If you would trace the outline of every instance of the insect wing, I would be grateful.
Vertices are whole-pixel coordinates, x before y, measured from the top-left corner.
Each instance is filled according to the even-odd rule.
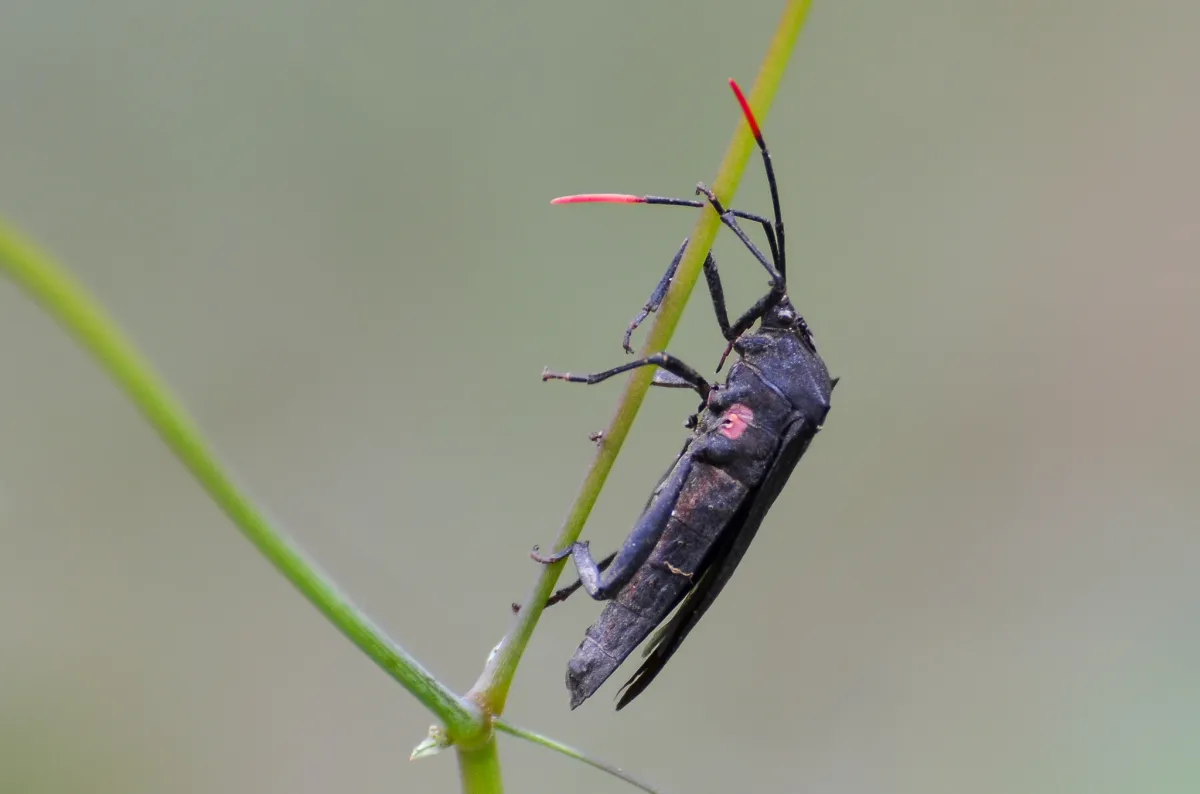
[[[723,542],[697,583],[671,618],[655,632],[645,653],[646,659],[633,676],[622,688],[616,709],[620,710],[644,691],[663,668],[719,594],[740,562],[768,511],[781,491],[816,433],[816,424],[799,416],[789,427],[781,444],[780,452],[749,505],[742,525]]]

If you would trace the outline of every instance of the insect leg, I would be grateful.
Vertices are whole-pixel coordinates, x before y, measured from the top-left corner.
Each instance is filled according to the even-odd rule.
[[[775,234],[771,220],[759,215],[735,209],[728,210],[733,216],[757,223],[761,225],[767,238],[773,259],[777,257],[779,253]],[[704,205],[701,201],[648,195],[640,198],[640,203],[675,206],[693,207],[698,208]]]
[[[735,213],[726,209],[708,187],[701,183],[697,185],[696,192],[705,196],[714,209],[720,216],[721,221],[737,236],[762,266],[766,269],[772,280],[772,288],[782,291],[784,280],[782,275],[773,262],[769,260],[747,235],[737,222]]]
[[[557,590],[549,597],[546,603],[547,607],[563,602],[581,587],[583,583],[581,579],[576,579],[573,583]],[[609,568],[617,556],[618,551],[614,551],[604,558],[597,562],[597,567],[601,572]]]
[[[689,389],[694,390],[695,388],[693,384],[687,380],[678,376],[665,371],[660,370],[655,372],[651,384],[653,386],[664,388]]]
[[[632,334],[651,312],[655,312],[659,308],[674,277],[688,241],[687,238],[673,259],[667,271],[642,309],[630,323],[626,330],[623,342],[624,349],[629,353],[633,352],[630,342]],[[715,260],[709,252],[703,265],[703,270],[718,324],[724,337],[728,340],[736,338],[737,334],[732,335],[721,281]]]
[[[722,285],[716,263],[710,252],[705,261],[703,271],[710,295],[718,324],[723,336],[727,341],[731,341],[739,335],[733,333],[730,326]]]
[[[641,323],[647,318],[650,313],[657,311],[662,302],[675,275],[684,252],[688,243],[688,238],[685,239],[673,258],[665,273],[642,308],[628,325],[624,335],[622,344],[625,351],[631,355],[634,351],[631,344],[632,334]]]
[[[543,370],[542,380],[561,380],[578,383],[595,384],[624,372],[644,366],[657,366],[678,378],[690,388],[700,394],[702,398],[706,398],[712,386],[694,369],[668,353],[661,352],[602,372],[583,375],[569,373],[559,373]],[[665,386],[684,385],[679,383],[659,382]]]
[[[744,333],[772,306],[780,299],[782,293],[773,288],[741,316],[729,329],[726,335],[728,344],[721,356],[715,371],[720,372],[737,339]]]
[[[545,607],[549,607],[559,603],[563,602],[581,587],[582,582],[579,578],[573,583],[557,590],[546,600]],[[616,550],[598,562],[597,567],[602,571],[609,567],[617,555]],[[512,605],[512,610],[515,614],[520,611],[522,605],[515,602]]]
[[[602,572],[598,563],[592,558],[586,541],[574,543],[571,547],[544,557],[534,552],[531,556],[536,560],[547,564],[561,560],[569,553],[575,563],[583,589],[595,600],[606,600],[612,598],[647,560],[663,534],[692,468],[692,456],[684,455],[639,520],[607,569]]]
[[[773,290],[762,297],[752,306],[731,326],[728,338],[731,343],[751,327],[767,310],[779,300],[780,295],[777,291]]]
[[[729,320],[722,284],[716,262],[710,252],[704,263],[703,270],[718,324],[724,338],[731,343],[748,330],[783,294],[782,289],[777,285],[766,295],[761,298],[732,324]],[[688,241],[686,238],[664,276],[641,311],[627,327],[623,345],[628,353],[633,351],[629,343],[632,333],[649,314],[658,309],[677,270]],[[659,376],[655,380],[655,385],[682,387],[687,383]],[[721,361],[722,365],[732,347],[725,351]],[[765,229],[771,230],[768,224]]]
[[[628,325],[623,340],[623,346],[627,353],[632,353],[631,336],[649,314],[656,311],[660,306],[675,275],[688,242],[686,237],[683,243],[672,260],[666,272],[641,310]],[[752,321],[737,333],[732,333],[723,292],[723,288],[715,260],[710,251],[702,267],[720,330],[728,342],[734,339],[754,322]],[[764,218],[759,218],[767,234],[774,259],[776,255],[775,239],[770,223]]]

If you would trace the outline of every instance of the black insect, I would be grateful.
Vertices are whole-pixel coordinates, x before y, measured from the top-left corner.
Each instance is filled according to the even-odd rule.
[[[645,651],[646,660],[619,694],[618,710],[645,691],[715,599],[742,558],[764,518],[827,415],[834,385],[806,324],[787,295],[784,233],[776,181],[770,156],[753,113],[735,81],[729,81],[762,155],[773,204],[773,220],[724,207],[704,184],[696,188],[770,275],[770,291],[733,323],[729,321],[716,263],[709,254],[703,268],[720,329],[729,343],[721,363],[732,349],[740,355],[724,383],[709,383],[696,370],[664,351],[596,374],[579,375],[544,372],[542,378],[594,384],[638,367],[657,366],[654,385],[692,389],[702,397],[701,406],[686,424],[693,430],[674,464],[658,484],[635,527],[618,551],[597,564],[584,541],[545,557],[533,551],[534,560],[548,564],[572,556],[581,579],[556,593],[550,603],[563,600],[581,585],[595,599],[609,602],[568,663],[567,684],[573,709],[593,694],[640,643],[677,608]],[[556,199],[554,203],[595,202],[641,203],[701,207],[700,201],[649,196],[590,194]],[[687,245],[686,239],[643,309],[630,324],[623,343],[628,352],[631,333],[663,300]],[[762,225],[770,251],[769,259],[740,228],[738,218]]]

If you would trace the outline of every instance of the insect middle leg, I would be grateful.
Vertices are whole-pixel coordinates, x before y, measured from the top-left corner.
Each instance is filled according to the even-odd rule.
[[[597,373],[587,374],[560,373],[544,370],[542,374],[543,381],[554,380],[591,384],[599,383],[621,373],[645,366],[657,366],[673,377],[659,378],[656,373],[655,385],[680,388],[685,387],[696,391],[703,399],[707,399],[712,387],[696,370],[677,358],[665,352],[660,352],[635,361]]]

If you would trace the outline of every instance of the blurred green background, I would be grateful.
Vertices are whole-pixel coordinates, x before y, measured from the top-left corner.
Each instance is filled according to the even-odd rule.
[[[1200,8],[1189,2],[838,2],[818,1],[765,127],[781,179],[791,247],[791,289],[840,385],[827,427],[799,468],[730,587],[649,694],[618,716],[610,709],[616,681],[574,714],[567,710],[564,665],[600,606],[579,598],[546,614],[516,681],[507,716],[639,773],[669,791],[954,792],[1194,792],[1200,784],[1200,428],[1198,400]],[[248,489],[380,623],[453,687],[467,688],[535,575],[527,550],[554,537],[621,387],[541,384],[542,366],[594,371],[626,360],[618,340],[695,217],[666,208],[548,207],[550,197],[580,190],[686,194],[713,175],[739,115],[724,78],[751,81],[783,5],[772,2],[289,3],[6,0],[0,30],[0,209],[75,270],[168,376]],[[215,509],[93,363],[11,285],[0,287],[0,790],[18,792],[371,792],[456,790],[454,760],[406,761],[431,718],[296,596]],[[652,393],[585,534],[602,551],[619,542],[681,442],[692,396]],[[501,739],[509,791],[627,791],[619,782],[515,740]],[[700,289],[670,349],[707,371],[723,346]],[[716,243],[733,306],[744,307],[763,290],[763,275],[725,234]],[[766,210],[764,182],[753,161],[736,204]]]

